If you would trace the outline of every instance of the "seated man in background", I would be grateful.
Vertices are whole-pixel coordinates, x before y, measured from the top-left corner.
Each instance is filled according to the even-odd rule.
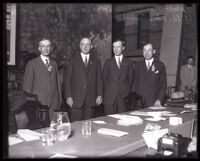
[[[142,96],[143,107],[156,106],[161,106],[165,99],[166,89],[167,84],[166,75],[165,65],[160,61],[155,58],[154,59],[155,50],[152,43],[145,43],[143,47],[143,54],[144,60],[140,61],[137,62],[135,68],[135,77],[134,90],[138,95]]]

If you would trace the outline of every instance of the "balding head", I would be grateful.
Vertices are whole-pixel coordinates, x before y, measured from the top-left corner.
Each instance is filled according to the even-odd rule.
[[[89,38],[85,37],[81,39],[80,44],[80,48],[82,53],[87,55],[92,47],[91,40]]]

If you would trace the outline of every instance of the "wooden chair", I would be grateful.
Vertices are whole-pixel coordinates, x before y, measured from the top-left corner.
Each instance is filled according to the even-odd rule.
[[[11,132],[12,133],[17,130],[15,129],[22,128],[35,129],[39,128],[49,126],[49,117],[48,110],[47,106],[43,106],[38,100],[36,95],[34,95],[27,93],[23,91],[14,91],[8,95],[9,109],[10,109],[9,118],[9,124]],[[45,113],[43,119],[41,119],[41,115],[44,113]],[[28,124],[27,121],[27,117],[28,119]]]

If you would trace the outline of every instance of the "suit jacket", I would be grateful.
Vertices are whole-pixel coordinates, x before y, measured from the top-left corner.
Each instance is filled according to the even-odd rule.
[[[194,88],[195,90],[196,86],[196,80],[197,82],[196,78],[197,80],[196,75],[196,67],[194,66],[193,65],[191,71],[188,66],[189,65],[185,65],[181,67],[180,72],[180,80],[181,82],[180,89],[182,92],[185,88],[185,86],[190,86]]]
[[[113,104],[117,97],[119,97],[124,98],[130,94],[132,87],[134,79],[133,66],[132,62],[125,57],[123,57],[121,67],[120,65],[120,69],[118,68],[117,63],[114,56],[106,61],[103,69],[104,87],[104,103],[107,104]]]
[[[163,103],[165,98],[167,82],[166,79],[166,72],[164,64],[160,61],[155,59],[154,60],[152,63],[151,68],[147,71],[145,60],[137,62],[136,64],[135,71],[135,80],[134,89],[137,94],[141,96],[145,107],[152,106],[153,106],[155,102],[157,99],[161,101],[161,103]]]
[[[53,108],[54,109],[58,109],[60,108],[61,98],[60,85],[59,81],[57,65],[55,61],[51,60],[50,59],[50,64],[52,67],[52,71],[50,72],[47,71],[47,68],[43,62],[40,56],[38,56],[38,57],[31,60],[27,63],[25,70],[24,78],[23,83],[23,90],[28,93],[35,94],[38,96],[38,100],[40,101],[42,105],[46,105],[50,106],[50,104]]]
[[[79,52],[78,54],[73,57],[67,67],[65,76],[64,80],[65,92],[65,98],[70,97],[72,97],[73,101],[73,107],[78,108],[82,107],[84,103],[84,101],[87,105],[91,106],[95,106],[96,104],[96,100],[97,96],[102,96],[103,94],[103,81],[100,62],[96,57],[91,54],[90,55],[89,61],[87,67],[85,67],[85,65]]]

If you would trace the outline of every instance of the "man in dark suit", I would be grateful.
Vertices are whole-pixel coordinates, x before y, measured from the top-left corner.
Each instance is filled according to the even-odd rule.
[[[51,41],[47,39],[44,39],[39,42],[39,51],[41,52],[40,56],[37,57],[29,61],[28,62],[26,66],[24,75],[23,84],[23,90],[28,93],[37,95],[38,99],[42,105],[46,105],[49,107],[49,111],[50,121],[53,119],[54,111],[60,108],[61,97],[59,79],[57,66],[56,62],[52,60],[49,56],[52,49],[51,45]]]
[[[144,60],[140,61],[136,63],[135,72],[135,78],[134,89],[136,93],[142,97],[144,107],[155,106],[162,106],[160,105],[164,102],[165,96],[167,83],[166,78],[166,72],[164,64],[160,61],[155,58],[154,59],[155,50],[152,44],[148,43],[143,46],[143,54]]]
[[[115,113],[119,113],[124,112],[128,110],[126,106],[125,99],[130,93],[131,91],[134,79],[133,66],[132,62],[130,60],[123,56],[123,52],[125,48],[124,46],[124,42],[120,40],[117,40],[113,42],[113,51],[115,56],[111,58],[106,61],[103,69],[104,87],[104,105],[105,113],[106,115]]]
[[[88,119],[92,118],[94,115],[94,111],[93,107],[102,103],[103,88],[103,82],[101,69],[100,62],[95,56],[90,53],[92,46],[91,42],[89,38],[83,38],[80,42],[80,48],[81,52],[74,56],[71,60],[67,68],[66,74],[64,79],[65,79],[64,83],[65,87],[65,96],[67,104],[71,107],[70,112],[70,121],[74,121]]]

